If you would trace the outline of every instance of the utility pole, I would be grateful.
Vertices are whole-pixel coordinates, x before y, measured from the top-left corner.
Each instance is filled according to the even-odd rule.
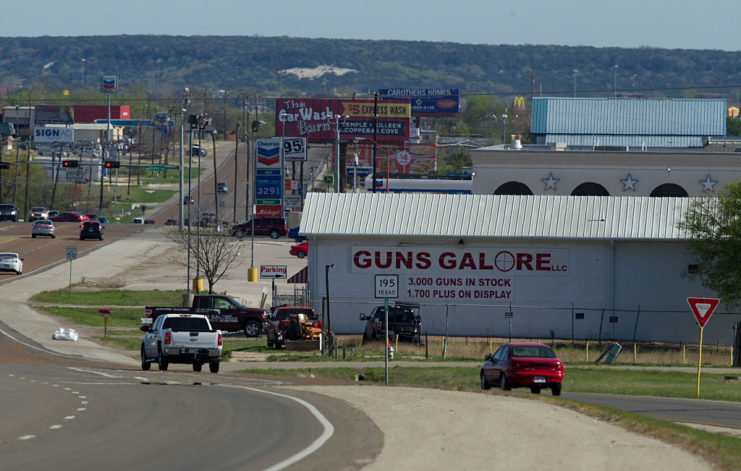
[[[232,222],[237,224],[237,198],[238,178],[238,154],[240,134],[240,124],[242,123],[237,122],[236,129],[235,143],[234,170],[234,177],[233,200],[233,215]]]

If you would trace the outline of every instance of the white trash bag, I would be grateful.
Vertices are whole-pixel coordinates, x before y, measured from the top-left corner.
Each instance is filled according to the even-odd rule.
[[[78,341],[78,334],[73,328],[65,329],[60,327],[56,330],[52,336],[52,339],[57,340],[61,340]]]

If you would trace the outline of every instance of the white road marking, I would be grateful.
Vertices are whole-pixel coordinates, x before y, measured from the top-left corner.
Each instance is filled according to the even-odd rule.
[[[84,411],[87,409],[84,407],[80,407],[82,408],[78,408],[77,411]]]
[[[259,393],[285,398],[296,402],[306,408],[317,420],[323,426],[323,433],[307,447],[299,452],[280,462],[272,466],[264,469],[266,471],[279,471],[295,463],[308,456],[323,446],[332,436],[334,432],[334,428],[331,422],[313,405],[301,399],[284,394],[243,386],[231,385],[224,384],[219,386],[243,389]]]
[[[35,438],[35,435],[31,434],[30,435],[26,435],[18,437],[18,440],[29,440]]]
[[[62,427],[62,425],[56,424],[54,425],[53,425],[49,427],[51,430],[55,430],[63,428]]]
[[[66,416],[65,415],[64,420],[71,420],[75,419],[76,416]]]
[[[106,373],[89,369],[74,367],[68,367],[68,369],[80,372],[91,373],[110,378],[120,378],[122,377],[117,375],[113,375]]]
[[[79,398],[82,399],[86,399],[88,398],[84,395],[80,395]]]
[[[81,405],[87,405],[89,404],[88,401],[81,401]]]

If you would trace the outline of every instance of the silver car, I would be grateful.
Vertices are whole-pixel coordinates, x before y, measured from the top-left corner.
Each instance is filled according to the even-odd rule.
[[[33,207],[32,206],[29,220],[32,222],[36,220],[44,219],[48,219],[49,218],[49,214],[45,207]]]
[[[22,275],[23,265],[23,259],[16,253],[4,252],[0,254],[0,272],[14,272],[18,275]]]
[[[55,239],[55,228],[54,224],[51,220],[41,219],[35,221],[32,227],[32,238],[36,238],[38,236],[48,236]]]

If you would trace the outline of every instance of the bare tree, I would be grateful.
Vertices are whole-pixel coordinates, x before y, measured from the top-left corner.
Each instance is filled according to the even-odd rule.
[[[208,283],[208,292],[212,295],[215,285],[231,267],[235,262],[239,254],[240,245],[238,239],[230,237],[229,233],[218,232],[201,228],[193,228],[200,233],[200,252],[194,238],[199,237],[198,232],[190,234],[191,240],[190,247],[191,265],[198,262]],[[187,232],[172,231],[167,236],[183,249],[183,254],[187,255],[189,245]],[[180,257],[177,262],[187,267],[187,257]]]

